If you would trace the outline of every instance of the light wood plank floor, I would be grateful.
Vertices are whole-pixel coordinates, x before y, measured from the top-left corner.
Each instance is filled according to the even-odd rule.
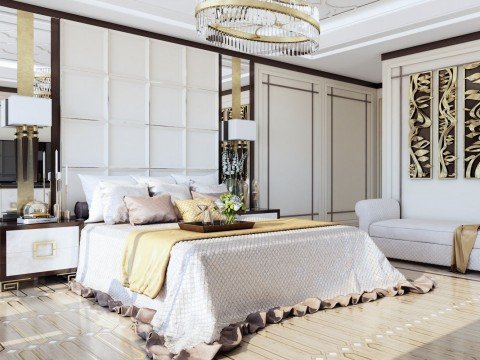
[[[409,278],[417,278],[424,272],[437,281],[438,287],[434,292],[424,295],[407,295],[402,297],[388,298],[371,303],[319,312],[302,318],[291,318],[280,324],[268,326],[256,334],[244,337],[242,345],[230,353],[219,356],[220,359],[375,359],[480,359],[480,274],[454,275],[440,268],[406,263],[396,261],[392,263]],[[68,291],[64,282],[55,281],[42,285],[0,294],[0,343],[3,349],[0,353],[0,359],[144,359],[143,342],[131,331],[131,321],[108,311]]]

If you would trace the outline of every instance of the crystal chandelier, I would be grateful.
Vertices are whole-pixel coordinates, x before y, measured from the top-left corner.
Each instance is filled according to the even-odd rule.
[[[318,38],[320,34],[319,11],[306,0],[199,0],[195,12],[197,31],[205,39],[215,45],[230,49],[253,54],[282,56],[280,55],[299,56],[311,54],[318,50]]]

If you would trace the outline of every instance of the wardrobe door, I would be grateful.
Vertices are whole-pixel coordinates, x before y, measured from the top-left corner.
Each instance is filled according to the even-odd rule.
[[[268,135],[269,153],[268,197],[269,207],[281,209],[281,216],[305,216],[311,219],[313,212],[313,171],[312,167],[313,157],[313,107],[312,84],[279,78],[271,76],[267,85],[269,94]]]
[[[358,222],[354,209],[357,201],[367,198],[369,194],[368,185],[368,172],[371,165],[368,160],[369,154],[369,136],[371,99],[364,94],[330,87],[328,94],[329,98],[330,142],[330,205],[329,218],[333,221],[354,225]]]

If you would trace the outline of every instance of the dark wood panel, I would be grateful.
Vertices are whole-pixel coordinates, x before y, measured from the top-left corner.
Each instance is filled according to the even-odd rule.
[[[51,21],[51,88],[52,110],[51,144],[51,163],[52,179],[54,179],[55,173],[54,167],[55,161],[55,150],[59,149],[59,163],[61,164],[60,138],[61,134],[61,123],[60,118],[61,114],[60,105],[60,75],[61,77],[60,68],[60,20],[57,18],[52,18]],[[53,205],[56,201],[56,192],[51,190],[50,203],[51,207],[50,211],[53,212]]]
[[[310,68],[286,63],[268,58],[251,55],[229,50],[171,36],[134,28],[127,26],[65,12],[51,9],[35,5],[23,3],[12,0],[2,0],[1,5],[7,7],[31,12],[40,14],[54,18],[70,20],[101,27],[142,36],[183,45],[219,53],[226,55],[247,59],[257,63],[279,68],[345,82],[368,87],[376,88],[378,84],[367,81]]]
[[[17,93],[17,88],[13,87],[0,86],[0,92],[6,92],[13,93]]]
[[[418,53],[432,50],[444,47],[455,45],[480,39],[480,31],[471,33],[454,37],[444,39],[411,47],[397,50],[390,52],[382,54],[382,61],[404,56],[410,55]]]

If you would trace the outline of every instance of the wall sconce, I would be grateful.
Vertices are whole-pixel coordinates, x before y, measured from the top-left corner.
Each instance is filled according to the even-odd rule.
[[[43,98],[38,98],[27,96],[12,95],[0,102],[0,123],[2,127],[13,126],[27,126],[50,127],[52,124],[52,110],[51,99]]]
[[[256,122],[248,120],[233,119],[226,121],[222,121],[221,126],[221,139],[224,141],[256,141]]]

